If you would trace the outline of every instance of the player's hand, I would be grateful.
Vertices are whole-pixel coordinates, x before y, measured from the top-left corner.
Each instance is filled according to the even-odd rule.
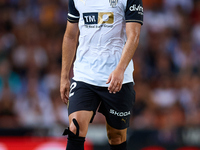
[[[70,80],[67,78],[61,77],[60,86],[60,92],[62,101],[66,104],[68,104],[69,96],[70,84]]]
[[[114,93],[115,95],[115,93],[120,91],[121,90],[124,77],[124,71],[123,71],[119,69],[115,69],[109,76],[108,80],[107,80],[106,84],[109,84],[110,83],[109,87],[108,88],[108,89],[110,93]]]

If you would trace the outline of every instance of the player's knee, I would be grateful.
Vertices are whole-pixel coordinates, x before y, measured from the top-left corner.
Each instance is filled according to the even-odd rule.
[[[87,130],[81,126],[83,125],[83,124],[79,122],[79,124],[75,118],[73,118],[73,119],[69,126],[69,130],[76,135],[81,137],[85,137],[86,136]]]
[[[76,135],[79,136],[80,129],[79,125],[80,126],[76,119],[74,118],[73,118],[69,126],[69,130]]]
[[[125,140],[126,142],[126,134],[125,136],[122,132],[118,131],[107,131],[107,134],[109,142],[111,145],[117,145],[123,143]]]
[[[75,126],[73,122],[71,124],[70,122],[69,129],[70,131],[76,135],[77,131],[77,127]]]
[[[113,145],[117,145],[123,143],[122,138],[120,137],[114,137],[109,139],[109,144]]]
[[[70,149],[77,150],[84,150],[85,135],[84,137],[81,137],[79,134],[79,125],[76,119],[74,118],[73,117],[72,121],[67,129],[66,128],[63,134],[64,135],[68,135],[68,141],[66,150],[72,150]]]

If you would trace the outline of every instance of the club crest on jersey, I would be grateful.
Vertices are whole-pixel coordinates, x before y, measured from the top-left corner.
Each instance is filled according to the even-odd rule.
[[[110,6],[112,7],[116,7],[116,6],[118,2],[118,0],[109,0]]]

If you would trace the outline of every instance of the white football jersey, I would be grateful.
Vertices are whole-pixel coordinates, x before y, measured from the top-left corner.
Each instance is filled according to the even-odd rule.
[[[78,23],[80,32],[79,43],[76,54],[73,71],[74,71],[74,75],[73,79],[77,81],[82,81],[93,85],[106,87],[110,86],[105,83],[106,82],[110,74],[116,67],[120,59],[122,52],[124,46],[126,41],[126,35],[125,26],[127,22],[137,22],[143,25],[143,11],[142,0],[69,0],[69,4],[68,21],[72,23]],[[134,69],[132,59],[124,74],[124,78],[123,83],[133,82],[133,73],[132,75]]]

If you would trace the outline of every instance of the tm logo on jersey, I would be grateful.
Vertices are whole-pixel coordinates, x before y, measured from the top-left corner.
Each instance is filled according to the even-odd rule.
[[[113,24],[114,20],[114,16],[113,12],[91,12],[89,13],[83,13],[83,17],[85,25],[98,24],[102,25],[103,24]]]

